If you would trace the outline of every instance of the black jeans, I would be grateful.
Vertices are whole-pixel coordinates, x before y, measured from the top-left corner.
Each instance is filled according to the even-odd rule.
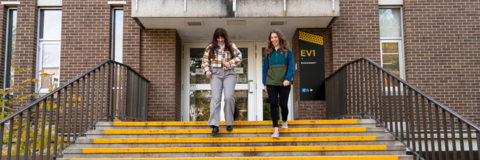
[[[271,109],[271,113],[273,125],[273,127],[278,127],[278,118],[279,120],[278,113],[278,95],[280,99],[280,103],[282,118],[283,122],[287,122],[288,110],[288,99],[291,87],[290,85],[288,86],[275,86],[267,85],[267,92],[269,99]]]

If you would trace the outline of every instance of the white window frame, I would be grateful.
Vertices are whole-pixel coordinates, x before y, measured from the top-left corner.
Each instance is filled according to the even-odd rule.
[[[39,82],[35,84],[35,92],[38,93],[42,94],[49,93],[48,89],[41,89],[42,78],[40,76],[38,72],[38,71],[42,70],[42,61],[41,61],[43,56],[41,52],[41,46],[44,44],[59,44],[60,50],[60,55],[59,59],[61,63],[61,38],[59,39],[40,39],[40,28],[41,23],[40,18],[42,9],[43,10],[59,10],[63,12],[62,8],[60,7],[43,7],[38,9],[37,20],[38,18],[37,31],[37,56],[36,69],[35,76],[39,81]],[[54,76],[59,77],[60,77],[60,74],[61,66],[59,66],[59,74]]]
[[[111,45],[111,59],[115,61],[115,44],[116,46],[115,39],[115,10],[122,10],[123,12],[123,20],[125,17],[125,10],[123,9],[123,5],[122,7],[112,7],[111,12]],[[123,49],[122,51],[122,60],[121,58],[120,63],[123,63]],[[123,39],[122,41],[122,49],[123,47]],[[124,24],[125,24],[124,20],[123,23]],[[125,27],[124,25],[123,27]],[[122,31],[123,33],[123,30]]]
[[[380,6],[379,9],[400,9],[400,16],[401,22],[400,20],[401,32],[401,37],[380,37],[380,51],[381,65],[383,68],[383,52],[382,43],[389,42],[398,42],[399,46],[398,45],[399,53],[399,59],[400,79],[406,80],[405,56],[404,47],[404,35],[403,28],[404,30],[403,21],[403,11],[401,6]],[[401,86],[399,90],[397,87],[391,87],[390,90],[392,93],[390,93],[392,96],[394,90],[395,91],[403,91],[403,87]],[[385,87],[385,94],[389,94],[386,92],[388,91],[388,87]],[[401,95],[403,95],[403,92],[400,92]],[[382,78],[383,80],[383,76],[382,74]]]

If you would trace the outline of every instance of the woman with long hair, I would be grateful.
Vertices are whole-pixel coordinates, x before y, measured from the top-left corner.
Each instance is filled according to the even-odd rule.
[[[213,38],[206,48],[202,60],[202,68],[207,77],[211,78],[210,81],[212,95],[210,105],[210,117],[207,125],[212,127],[212,135],[216,136],[219,131],[221,104],[222,90],[224,90],[224,98],[225,108],[224,108],[227,131],[233,131],[233,126],[232,126],[234,118],[235,104],[234,94],[236,82],[236,76],[234,68],[240,64],[242,60],[242,56],[240,51],[233,42],[229,40],[226,30],[222,28],[217,28],[214,33]]]
[[[271,109],[271,114],[274,130],[272,137],[276,138],[279,136],[278,127],[278,100],[280,100],[281,113],[283,122],[282,123],[282,128],[288,128],[287,121],[287,117],[289,112],[287,104],[292,82],[294,71],[294,62],[293,55],[289,46],[287,40],[282,32],[277,29],[275,29],[270,32],[268,39],[268,45],[265,50],[266,56],[263,63],[263,80],[264,88],[265,92],[267,92]]]

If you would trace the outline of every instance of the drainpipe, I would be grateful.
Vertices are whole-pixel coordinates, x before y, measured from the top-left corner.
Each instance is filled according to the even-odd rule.
[[[233,1],[232,9],[234,13],[234,17],[236,17],[236,0],[232,0],[232,3]]]
[[[284,14],[285,18],[287,14],[286,7],[286,0],[284,0]]]
[[[136,10],[134,11],[138,11],[138,0],[134,1],[136,2],[136,6],[135,4]]]
[[[187,8],[187,0],[184,0],[184,12],[186,12]]]
[[[335,0],[332,0],[332,12],[335,12]]]

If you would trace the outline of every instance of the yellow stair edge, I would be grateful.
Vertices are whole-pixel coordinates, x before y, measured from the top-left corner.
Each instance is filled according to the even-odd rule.
[[[271,142],[329,142],[352,141],[376,141],[376,136],[333,136],[329,137],[281,137],[277,138],[263,137],[251,137],[229,138],[116,138],[108,139],[102,138],[94,139],[93,142],[97,144],[101,144],[110,143],[114,144],[117,143],[248,143]]]
[[[136,130],[113,130],[107,129],[109,130],[104,130],[104,134],[112,134],[110,135],[117,134],[207,134],[213,131],[210,129],[158,129]],[[296,133],[331,132],[366,132],[366,127],[348,127],[344,128],[294,128],[282,129],[284,128],[279,129],[279,133]],[[232,133],[273,133],[275,129],[271,128],[262,128],[244,129],[240,129],[236,128],[229,132],[224,129],[219,129],[219,134]]]
[[[287,160],[285,159],[292,160],[399,160],[398,156],[393,156],[389,155],[383,156],[378,156],[374,155],[376,156],[326,156],[318,157],[320,156],[304,157],[213,157],[195,158],[197,157],[189,158],[89,158],[73,158],[69,160]]]
[[[166,153],[164,152],[173,153],[198,152],[281,152],[304,151],[373,151],[371,150],[379,151],[383,151],[387,150],[387,145],[356,145],[354,146],[271,146],[249,147],[180,147],[158,148],[84,148],[81,152],[85,154],[100,153]]]
[[[207,121],[184,122],[169,121],[165,121],[161,122],[113,122],[113,126],[205,126],[207,125]],[[354,119],[351,120],[300,120],[288,121],[286,122],[290,125],[312,125],[319,124],[323,125],[336,124],[358,124],[358,120]],[[272,121],[234,121],[233,125],[239,126],[246,125],[272,125]],[[221,121],[219,125],[226,126],[225,121]],[[279,120],[279,124],[283,123]]]

